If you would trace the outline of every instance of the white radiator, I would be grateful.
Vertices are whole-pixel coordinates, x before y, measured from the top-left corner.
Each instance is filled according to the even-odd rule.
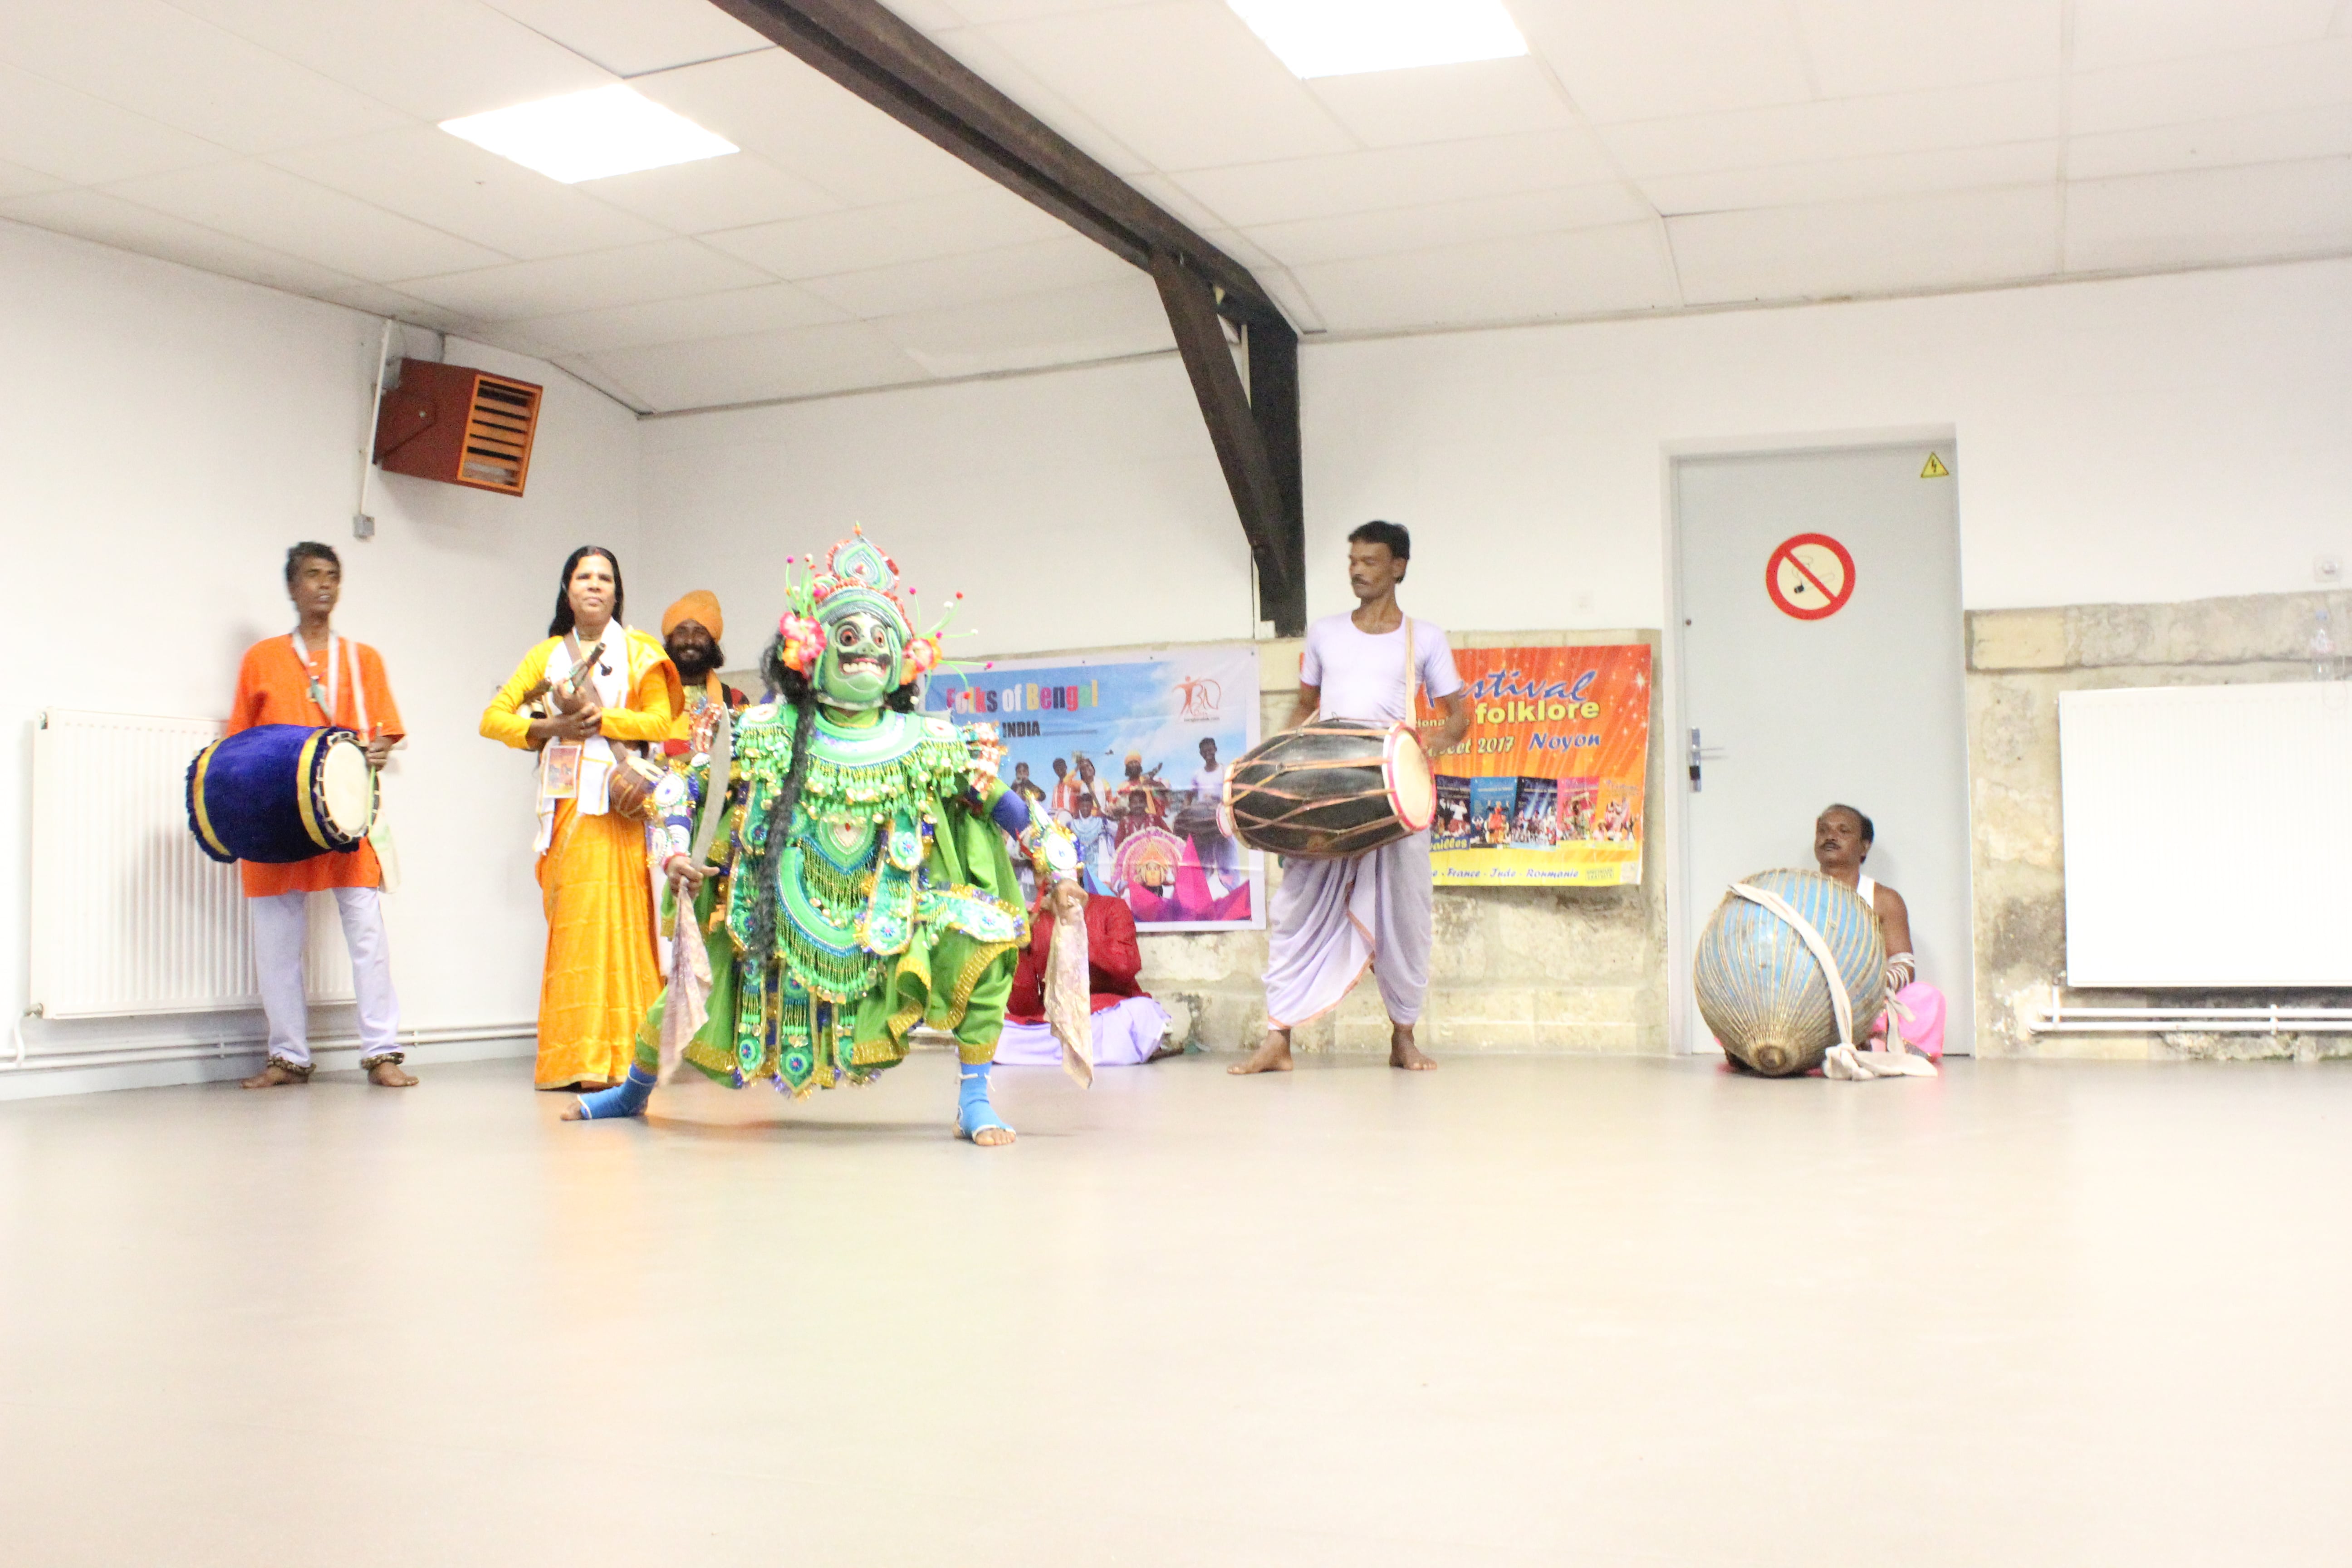
[[[34,741],[31,931],[31,1011],[48,1018],[85,1018],[242,1009],[260,1006],[238,869],[205,858],[187,828],[185,772],[195,752],[222,732],[219,721],[133,716],[49,709]],[[352,995],[350,964],[331,899],[313,899],[307,966],[311,1000],[321,1003],[349,1002]]]
[[[2274,987],[2352,985],[2352,684],[2314,682],[2066,692],[2059,697],[2068,985],[2100,987]]]

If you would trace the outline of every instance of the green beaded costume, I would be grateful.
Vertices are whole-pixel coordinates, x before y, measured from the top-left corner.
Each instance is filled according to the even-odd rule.
[[[791,770],[795,713],[770,705],[746,710],[737,730],[721,876],[697,900],[714,972],[710,1020],[685,1049],[684,1058],[714,1078],[738,1085],[766,1079],[798,1095],[844,1081],[865,1082],[906,1057],[908,1032],[919,1023],[953,1034],[966,1063],[991,1060],[1027,922],[1005,834],[989,813],[1005,792],[961,732],[945,720],[885,710],[870,726],[853,726],[819,715],[789,841],[776,857],[775,935],[764,952],[754,931],[757,891],[750,869],[764,842],[774,801]],[[669,821],[673,835],[690,821],[707,782],[707,759],[698,759]],[[658,1007],[639,1037],[640,1061],[658,1035]]]

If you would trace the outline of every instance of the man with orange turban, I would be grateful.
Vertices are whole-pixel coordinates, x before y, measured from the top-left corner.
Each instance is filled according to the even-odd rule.
[[[724,622],[719,602],[714,594],[699,588],[682,596],[666,611],[660,622],[665,647],[687,689],[685,707],[676,717],[670,738],[673,750],[682,751],[703,708],[720,702],[732,713],[740,713],[749,703],[745,693],[722,682],[717,674],[724,659],[719,639],[723,637]]]

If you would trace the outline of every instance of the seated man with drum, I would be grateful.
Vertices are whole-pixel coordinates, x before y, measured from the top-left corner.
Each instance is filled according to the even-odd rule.
[[[1904,1047],[1938,1062],[1943,1053],[1946,999],[1938,988],[1917,978],[1906,903],[1895,890],[1873,879],[1861,869],[1874,842],[1874,826],[1870,818],[1851,805],[1832,805],[1821,813],[1815,824],[1815,856],[1822,874],[1855,889],[1876,914],[1887,953],[1884,992],[1893,1004],[1872,1026],[1872,1034],[1885,1034],[1891,1021]]]
[[[254,931],[256,963],[268,1030],[267,1064],[242,1086],[255,1089],[307,1082],[312,1072],[303,967],[309,895],[330,890],[336,899],[353,973],[362,1065],[373,1083],[385,1087],[413,1087],[397,1038],[398,1014],[379,898],[383,871],[373,846],[362,837],[352,848],[276,864],[243,858],[239,867]],[[330,621],[340,596],[341,571],[338,553],[326,544],[304,541],[288,551],[286,585],[300,618],[292,635],[267,637],[245,654],[226,731],[231,736],[265,725],[351,730],[364,748],[367,768],[379,771],[404,732],[377,650],[334,634]]]
[[[1424,1071],[1437,1065],[1413,1043],[1427,979],[1433,935],[1433,887],[1427,825],[1436,803],[1424,776],[1412,830],[1364,852],[1314,858],[1290,853],[1272,900],[1266,974],[1268,1031],[1249,1061],[1228,1069],[1237,1075],[1291,1069],[1291,1030],[1339,1005],[1368,966],[1373,969],[1391,1026],[1391,1066]],[[1309,626],[1301,665],[1298,701],[1286,730],[1299,731],[1311,719],[1412,724],[1414,689],[1425,689],[1444,716],[1434,751],[1444,752],[1462,742],[1471,716],[1444,631],[1426,621],[1407,620],[1395,595],[1409,568],[1411,537],[1402,526],[1376,520],[1349,535],[1349,577],[1359,605],[1352,613],[1318,619]],[[1228,801],[1236,800],[1248,757],[1228,774]]]

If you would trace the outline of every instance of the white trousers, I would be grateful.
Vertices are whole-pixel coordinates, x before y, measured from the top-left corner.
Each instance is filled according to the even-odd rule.
[[[247,900],[253,925],[259,984],[268,1027],[268,1055],[299,1066],[310,1065],[304,968],[308,893],[290,892]],[[398,1015],[378,889],[372,888],[333,889],[352,966],[362,1062],[401,1056],[397,1037]]]

